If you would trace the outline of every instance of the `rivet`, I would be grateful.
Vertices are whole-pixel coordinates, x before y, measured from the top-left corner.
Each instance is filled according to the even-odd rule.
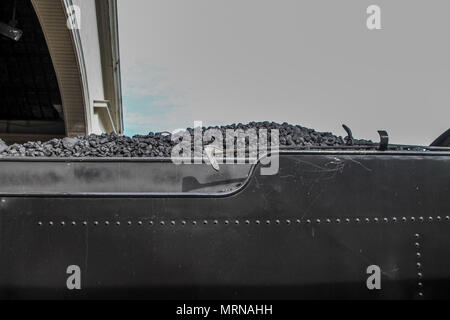
[[[383,220],[385,223],[389,223],[387,222],[389,221],[388,218],[384,217],[386,218],[383,218]]]
[[[88,222],[87,224],[87,221],[83,221],[82,224],[83,226],[87,226]]]
[[[320,224],[321,222],[320,218],[319,220],[318,218],[316,221],[317,224]]]
[[[424,217],[420,216],[422,217],[419,217],[419,219],[422,223],[424,221]]]
[[[309,219],[308,218],[306,222],[309,224],[311,224],[311,220]]]
[[[374,222],[377,223],[379,222],[379,219],[378,218],[374,218]]]
[[[437,216],[436,219],[439,221],[441,221],[442,217],[441,219],[441,216]]]
[[[154,225],[154,222],[153,221],[149,221],[149,225],[152,226]]]
[[[417,241],[415,244],[416,248],[419,248],[420,246],[420,245]]]
[[[419,270],[421,267],[421,263],[418,262],[416,265]]]
[[[407,222],[407,218],[406,217],[402,217],[402,221],[405,222]]]
[[[65,222],[63,221],[59,224],[61,224],[61,226],[65,226]]]
[[[417,276],[420,278],[424,277],[422,276],[424,275],[420,272],[416,274],[418,275]]]
[[[392,220],[395,224],[397,222],[397,218],[395,217],[393,217]]]
[[[51,220],[49,223],[50,226],[53,226],[54,224]]]
[[[230,221],[226,220],[224,221],[225,225],[228,225],[230,223],[228,222]]]
[[[142,221],[138,221],[138,225],[140,226],[144,223]]]
[[[350,219],[348,218],[345,219],[346,223],[350,223]]]
[[[423,297],[423,293],[421,292],[420,292],[417,294],[421,297]]]
[[[416,253],[417,258],[421,258],[421,253],[419,252]]]
[[[171,222],[172,227],[173,226],[177,225],[176,224],[176,223],[173,219]]]
[[[286,224],[290,225],[291,223],[291,221],[290,220],[286,220]]]
[[[216,225],[220,223],[219,222],[218,220],[214,220],[214,224]]]
[[[422,282],[418,282],[418,286],[421,287],[423,287],[423,283]]]
[[[415,222],[416,218],[415,220],[415,217],[412,217],[410,218],[412,222]]]
[[[73,225],[71,226],[76,226],[77,223],[74,221],[73,220],[71,224]]]
[[[433,217],[430,216],[428,219],[431,223],[433,221]]]
[[[126,223],[130,226],[133,224],[131,223],[133,222],[129,221]]]
[[[299,219],[297,219],[296,222],[297,224],[301,224],[301,220]]]
[[[208,223],[207,219],[206,221],[205,219],[203,222],[204,225],[207,225]]]
[[[116,226],[120,226],[121,224],[120,220],[119,222],[118,220],[116,223]]]
[[[450,216],[446,216],[445,219],[448,221],[450,221]]]
[[[337,218],[336,221],[337,224],[340,224],[341,223],[341,219]]]
[[[278,226],[280,224],[280,220],[277,220],[275,221]]]
[[[331,220],[330,219],[326,219],[326,223],[329,224],[331,223]]]
[[[164,221],[160,221],[160,225],[163,226],[165,225],[165,222]]]
[[[187,223],[184,219],[181,223],[182,225],[186,225]]]
[[[271,223],[270,219],[269,221],[268,219],[266,222],[267,225],[270,225]]]
[[[110,224],[109,221],[105,221],[105,225],[108,226]]]
[[[354,220],[358,223],[360,223],[360,219],[358,218],[357,218]]]
[[[366,218],[365,221],[366,223],[370,223],[370,219],[368,218]]]
[[[420,238],[420,235],[419,234],[415,234],[415,238],[418,239]]]
[[[99,223],[98,221],[94,221],[94,223],[92,223],[96,226],[100,224]]]
[[[192,223],[193,225],[197,225],[197,221],[193,221]]]
[[[40,220],[38,223],[39,226],[42,226],[43,224]]]
[[[256,220],[255,223],[258,225],[261,223],[260,220]]]

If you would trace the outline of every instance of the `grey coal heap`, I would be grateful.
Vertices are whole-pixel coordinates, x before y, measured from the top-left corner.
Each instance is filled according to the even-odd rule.
[[[179,142],[171,140],[171,135],[151,132],[147,135],[129,137],[109,134],[82,136],[74,138],[55,139],[45,142],[31,142],[7,146],[0,140],[0,156],[7,157],[170,157],[172,148]],[[272,122],[252,122],[248,124],[232,124],[232,125],[203,128],[203,131],[210,129],[220,129],[225,140],[225,133],[227,129],[235,130],[240,129],[244,130],[253,129],[267,129],[270,137],[270,130],[279,129],[279,140],[280,148],[314,149],[320,147],[341,147],[349,144],[363,148],[375,146],[371,141],[338,137],[330,133],[320,132],[297,125],[291,125],[287,123],[280,124]],[[193,143],[194,131],[191,127],[184,132],[190,132]],[[210,144],[207,140],[204,144]]]

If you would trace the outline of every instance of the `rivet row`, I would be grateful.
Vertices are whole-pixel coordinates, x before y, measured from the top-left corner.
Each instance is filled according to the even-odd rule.
[[[423,271],[422,258],[421,245],[420,240],[421,242],[421,235],[417,232],[414,236],[415,240],[414,244],[416,251],[416,263],[417,275],[416,273],[417,279],[417,283],[418,295],[419,297],[423,297],[423,290],[422,292],[423,286],[423,280],[422,282],[423,276]],[[429,221],[433,221],[431,220],[429,219]]]
[[[131,226],[136,223],[138,226],[149,225],[151,226],[156,225],[164,226],[168,225],[173,226],[180,225],[184,226],[189,225],[199,225],[197,224],[208,225],[210,224],[215,225],[259,225],[263,224],[268,225],[298,225],[303,224],[307,225],[316,224],[348,224],[352,223],[361,224],[369,224],[371,223],[380,224],[416,222],[424,223],[426,222],[430,223],[446,221],[450,223],[450,215],[443,218],[440,215],[435,217],[431,216],[427,218],[421,216],[419,217],[403,217],[399,218],[395,217],[388,218],[386,217],[382,218],[376,217],[372,218],[366,217],[347,218],[303,219],[287,219],[283,220],[279,219],[271,220],[272,219],[262,220],[257,219],[253,220],[248,219],[242,220],[237,219],[233,220],[211,220],[207,219],[203,220],[193,220],[189,221],[185,220],[178,221],[172,220],[149,221],[145,222],[141,220],[134,222],[129,220],[124,222],[118,221],[113,221],[111,222],[107,220],[102,222],[95,220],[89,223],[96,226],[102,225],[109,226],[111,225],[120,226],[124,224]],[[86,221],[76,222],[78,221],[71,221],[67,223],[63,220],[58,223],[53,221],[48,221],[47,225],[53,227],[59,224],[61,227],[72,226],[86,226],[90,224]],[[38,226],[42,226],[46,225],[43,221],[38,221]]]

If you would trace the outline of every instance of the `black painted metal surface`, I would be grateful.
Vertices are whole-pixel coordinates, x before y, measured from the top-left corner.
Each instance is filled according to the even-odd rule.
[[[280,172],[274,176],[261,176],[257,166],[237,189],[221,194],[205,189],[203,193],[161,194],[154,185],[148,194],[108,194],[52,195],[7,194],[8,186],[0,186],[0,293],[1,298],[297,298],[352,298],[386,299],[449,298],[450,292],[450,152],[404,153],[325,151],[321,152],[291,152],[280,155]],[[77,265],[81,268],[82,290],[69,291],[66,287],[68,265]],[[371,264],[381,267],[381,290],[369,290],[366,285],[367,269]],[[149,170],[162,165],[158,162],[112,160],[110,165]],[[183,165],[176,170],[209,172],[208,165]],[[0,171],[4,172],[12,162],[0,160]],[[15,173],[28,162],[13,162]],[[92,162],[77,162],[88,169]],[[56,161],[42,162],[51,166]]]

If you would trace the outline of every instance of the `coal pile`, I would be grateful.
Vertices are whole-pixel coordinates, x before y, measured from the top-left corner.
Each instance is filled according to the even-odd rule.
[[[155,133],[151,132],[147,135],[129,137],[112,134],[92,135],[73,138],[55,139],[45,142],[30,142],[23,144],[15,144],[8,147],[0,141],[0,156],[7,157],[170,157],[172,149],[179,141],[172,141],[171,135],[166,133]],[[203,128],[203,132],[209,129],[219,129],[223,135],[224,145],[226,140],[225,135],[227,129],[236,130],[267,129],[269,138],[271,130],[275,129],[279,130],[279,140],[280,148],[311,149],[325,147],[330,148],[348,145],[364,148],[377,146],[373,142],[365,140],[357,140],[347,136],[345,138],[325,132],[320,132],[297,125],[291,125],[287,123],[280,124],[272,122],[252,122],[248,124],[232,124],[232,125]],[[185,132],[190,134],[193,148],[194,138],[194,129],[188,128]],[[211,141],[205,141],[204,145]]]

